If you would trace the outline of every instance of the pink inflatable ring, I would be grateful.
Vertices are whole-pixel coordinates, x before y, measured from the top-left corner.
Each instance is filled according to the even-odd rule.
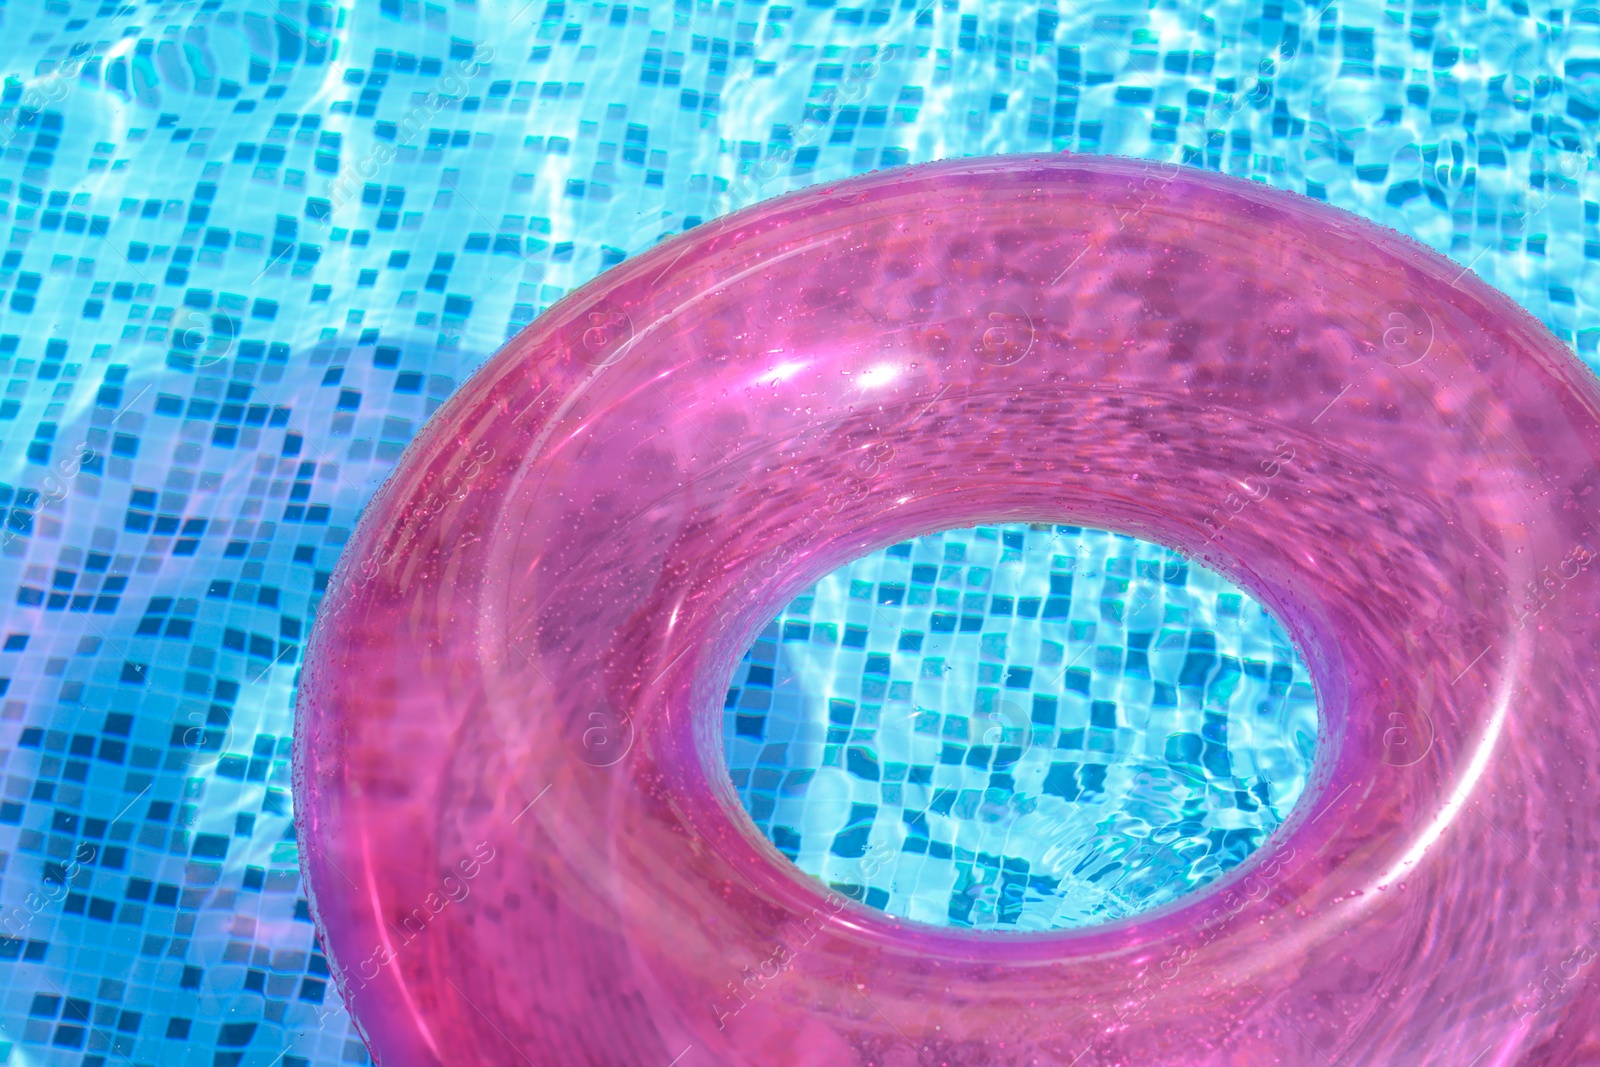
[[[1600,393],[1588,372],[1534,319],[1455,264],[1398,235],[1311,200],[1213,174],[1125,160],[1011,157],[893,170],[791,195],[707,224],[603,274],[519,334],[436,415],[367,512],[324,602],[301,688],[296,781],[304,873],[341,989],[381,1066],[551,1064],[621,1067],[935,1065],[1580,1064],[1600,1055],[1600,821],[1594,813],[1600,480]],[[1011,520],[1108,526],[1179,548],[1252,591],[1289,629],[1314,675],[1322,722],[1313,782],[1278,836],[1204,891],[1121,922],[1047,934],[1000,935],[907,923],[841,898],[785,861],[742,812],[721,760],[720,705],[734,663],[775,611],[819,577],[865,552],[935,530]]]

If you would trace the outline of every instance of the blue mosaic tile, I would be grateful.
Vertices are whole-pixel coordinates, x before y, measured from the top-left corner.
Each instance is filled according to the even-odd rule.
[[[724,748],[730,778],[756,827],[800,868],[844,894],[902,917],[931,924],[1022,931],[1068,928],[1119,919],[1169,902],[1230,870],[1258,848],[1283,821],[1308,782],[1318,730],[1315,694],[1305,664],[1278,623],[1253,599],[1214,573],[1148,541],[1075,527],[1010,525],[944,532],[890,547],[832,573],[788,605],[757,639],[734,674],[724,707]]]

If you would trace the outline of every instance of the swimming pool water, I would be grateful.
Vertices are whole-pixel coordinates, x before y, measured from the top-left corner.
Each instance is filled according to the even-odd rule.
[[[298,652],[350,527],[420,424],[511,332],[600,269],[725,209],[871,168],[965,154],[1065,150],[1139,155],[1224,171],[1316,196],[1414,235],[1502,287],[1593,363],[1600,330],[1592,262],[1600,257],[1594,149],[1600,130],[1600,9],[1483,2],[970,3],[893,0],[836,3],[314,2],[44,0],[0,6],[0,373],[0,538],[0,757],[6,765],[0,828],[0,1062],[34,1064],[359,1065],[367,1056],[332,987],[300,893],[286,759]]]
[[[866,556],[829,575],[793,602],[764,630],[734,674],[724,713],[723,736],[729,771],[743,806],[761,832],[803,870],[852,898],[917,922],[1001,930],[1038,931],[1108,922],[1169,902],[1238,865],[1279,826],[1307,783],[1317,735],[1316,701],[1306,667],[1279,624],[1254,599],[1206,568],[1150,542],[1077,527],[1005,525],[934,534]]]

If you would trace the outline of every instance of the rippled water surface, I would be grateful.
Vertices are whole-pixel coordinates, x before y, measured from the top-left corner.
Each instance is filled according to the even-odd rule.
[[[788,605],[756,641],[735,672],[724,712],[724,745],[730,774],[750,819],[799,868],[858,900],[919,922],[1006,930],[1045,930],[1105,922],[1171,901],[1239,864],[1280,824],[1305,787],[1317,740],[1316,704],[1305,666],[1280,626],[1256,601],[1218,575],[1148,541],[1078,527],[1006,525],[944,532],[893,546],[838,569]]]

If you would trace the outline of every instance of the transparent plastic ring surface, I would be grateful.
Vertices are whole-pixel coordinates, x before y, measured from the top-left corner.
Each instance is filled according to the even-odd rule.
[[[295,772],[302,856],[324,945],[380,1065],[556,1063],[621,1067],[1076,1064],[1569,1064],[1600,1050],[1600,821],[1593,817],[1600,587],[1596,574],[1600,394],[1590,375],[1539,323],[1460,267],[1400,236],[1313,201],[1213,174],[1134,161],[1053,156],[956,161],[876,174],[787,196],[699,227],[607,272],[520,333],[437,414],[366,513],[323,602],[301,689]],[[1301,802],[1271,841],[1219,881],[1151,912],[1081,930],[1007,935],[907,923],[847,900],[796,870],[748,823],[721,764],[720,706],[732,665],[778,608],[821,576],[863,553],[931,531],[1000,522],[1074,522],[1166,543],[1224,574],[1272,609],[1307,656],[1322,716],[1317,762]]]

